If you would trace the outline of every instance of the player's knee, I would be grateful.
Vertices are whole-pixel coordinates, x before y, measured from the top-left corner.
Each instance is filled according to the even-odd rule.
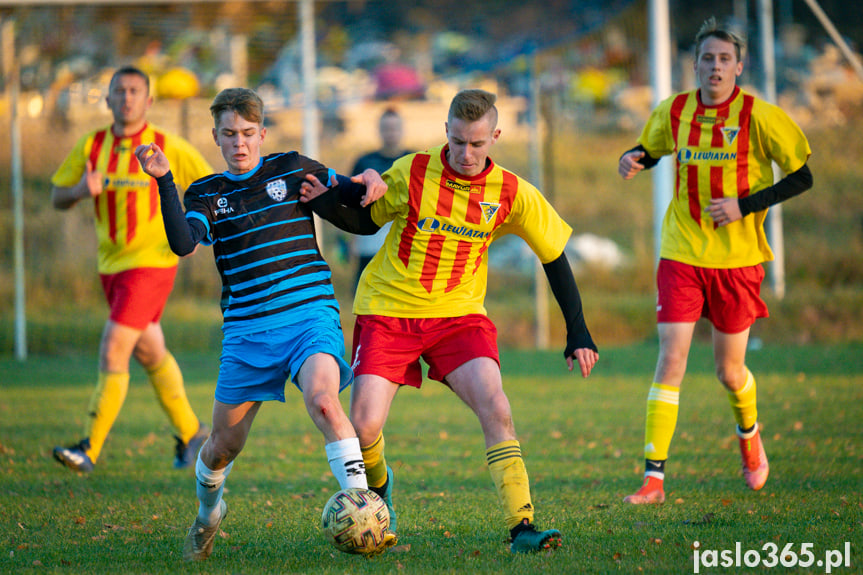
[[[213,431],[209,437],[206,446],[211,459],[217,462],[228,463],[234,460],[242,450],[245,442],[245,438],[229,433],[220,433]]]
[[[329,393],[317,393],[310,398],[308,404],[308,408],[311,413],[325,420],[333,420],[338,414],[343,412],[338,396],[334,396]]]
[[[746,382],[746,370],[739,367],[731,367],[723,365],[716,365],[716,376],[720,383],[727,389],[731,391],[735,391],[738,390],[744,386]]]
[[[370,445],[376,441],[382,430],[382,421],[367,411],[352,409],[350,415],[350,420],[355,430],[360,441],[361,446],[366,446]]]
[[[479,418],[485,423],[499,425],[511,425],[512,419],[512,414],[510,405],[505,393],[501,392],[493,395],[480,405],[476,412]]]

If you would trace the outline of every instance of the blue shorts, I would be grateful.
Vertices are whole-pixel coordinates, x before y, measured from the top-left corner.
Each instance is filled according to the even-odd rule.
[[[284,390],[286,381],[293,376],[293,383],[300,389],[296,379],[300,369],[307,358],[316,353],[327,353],[335,358],[340,368],[340,391],[352,383],[353,373],[344,358],[345,350],[344,338],[338,314],[335,310],[327,310],[315,315],[302,323],[251,334],[234,336],[224,339],[215,396],[216,401],[228,404],[236,404],[251,401],[285,400]]]

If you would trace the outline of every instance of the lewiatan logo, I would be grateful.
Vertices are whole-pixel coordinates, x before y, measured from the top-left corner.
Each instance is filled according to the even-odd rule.
[[[421,219],[417,224],[418,231],[430,233],[439,233],[474,239],[483,239],[488,237],[491,233],[480,230],[473,229],[463,225],[457,226],[443,222],[431,217]]]
[[[698,150],[694,151],[687,148],[678,151],[677,158],[679,163],[686,164],[693,162],[717,163],[732,162],[737,160],[737,152],[727,152],[711,150],[701,151]]]

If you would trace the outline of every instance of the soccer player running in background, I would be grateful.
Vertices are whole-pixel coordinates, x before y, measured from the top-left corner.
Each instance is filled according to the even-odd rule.
[[[262,401],[285,401],[284,390],[288,377],[300,389],[309,415],[324,437],[327,460],[341,488],[368,488],[360,448],[355,431],[340,404],[339,392],[352,381],[352,372],[343,358],[345,346],[329,268],[318,249],[312,211],[350,231],[364,229],[358,213],[338,201],[353,193],[347,201],[356,208],[381,196],[386,188],[375,171],[352,180],[340,177],[339,193],[326,194],[308,204],[298,202],[300,187],[308,173],[328,182],[329,171],[321,164],[295,152],[260,155],[265,135],[263,102],[253,90],[234,88],[219,92],[210,108],[215,124],[212,134],[226,163],[226,171],[195,181],[184,195],[185,213],[176,192],[169,161],[157,144],[139,145],[136,154],[145,171],[157,180],[170,247],[179,255],[191,254],[198,243],[213,245],[215,262],[222,280],[223,346],[215,395],[211,435],[199,452],[196,467],[198,514],[186,537],[183,555],[186,560],[204,560],[211,554],[216,533],[228,509],[222,497],[225,481],[244,444]],[[368,234],[377,229],[366,214]]]
[[[401,116],[395,108],[387,108],[382,114],[379,120],[379,135],[381,142],[381,147],[358,158],[353,167],[352,174],[361,174],[367,169],[372,169],[381,174],[388,170],[396,159],[411,152],[402,147],[401,143],[403,135],[403,122]],[[353,244],[358,260],[354,287],[355,291],[362,272],[383,244],[385,238],[391,224],[387,223],[376,233],[372,235],[357,235],[354,239]]]
[[[89,404],[87,424],[81,440],[72,446],[54,448],[53,455],[56,460],[74,470],[88,473],[94,469],[108,435],[123,405],[129,385],[129,365],[132,355],[145,370],[159,402],[176,430],[175,468],[191,467],[196,453],[209,432],[200,422],[187,399],[181,371],[166,345],[160,320],[177,272],[178,258],[168,246],[155,183],[142,171],[134,153],[135,147],[144,142],[157,141],[175,169],[178,184],[184,189],[196,179],[213,172],[208,163],[188,142],[149,123],[146,116],[152,104],[148,76],[137,68],[126,65],[112,75],[106,100],[113,117],[111,126],[90,132],[80,139],[53,176],[52,202],[56,209],[67,210],[83,199],[93,199],[98,243],[98,270],[110,310],[101,338],[99,354],[98,382]]]
[[[420,387],[423,378],[420,357],[429,365],[428,377],[446,384],[477,416],[485,437],[486,458],[504,513],[513,552],[530,552],[561,545],[559,530],[536,530],[528,477],[514,427],[510,405],[502,386],[496,329],[483,308],[487,285],[487,251],[491,242],[512,232],[522,237],[539,257],[566,321],[567,341],[564,355],[570,371],[576,361],[583,378],[589,375],[599,356],[585,323],[580,296],[564,250],[572,230],[534,186],[493,162],[488,151],[498,139],[496,96],[483,90],[464,90],[453,97],[446,124],[447,144],[400,158],[382,176],[388,187],[386,194],[371,206],[371,216],[378,226],[393,221],[384,245],[363,272],[354,303],[353,367],[356,378],[352,392],[350,414],[361,443],[370,488],[384,498],[390,511],[391,532],[397,531],[392,495],[395,477],[385,458],[383,428],[392,403],[401,386]]]
[[[753,490],[761,489],[767,480],[769,470],[757,419],[755,378],[744,363],[750,328],[757,318],[769,316],[759,292],[764,275],[762,262],[774,259],[762,228],[768,207],[810,189],[813,179],[806,163],[812,150],[800,128],[779,108],[742,91],[735,83],[743,68],[744,41],[732,31],[718,27],[714,18],[708,19],[696,36],[695,71],[700,88],[669,97],[652,112],[635,148],[622,154],[617,172],[626,180],[655,165],[661,157],[672,154],[676,156],[676,189],[663,221],[657,280],[657,315],[660,350],[653,382],[648,395],[645,438],[645,477],[641,488],[623,501],[635,504],[663,503],[665,465],[677,420],[679,395],[696,322],[702,316],[711,321],[716,375],[726,389],[736,421],[745,482]],[[774,184],[772,161],[788,175]]]

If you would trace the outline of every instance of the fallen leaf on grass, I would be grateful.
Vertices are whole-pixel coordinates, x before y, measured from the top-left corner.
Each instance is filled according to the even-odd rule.
[[[708,513],[703,515],[701,519],[697,521],[687,520],[683,522],[686,525],[706,525],[711,523],[715,516],[715,513]]]

